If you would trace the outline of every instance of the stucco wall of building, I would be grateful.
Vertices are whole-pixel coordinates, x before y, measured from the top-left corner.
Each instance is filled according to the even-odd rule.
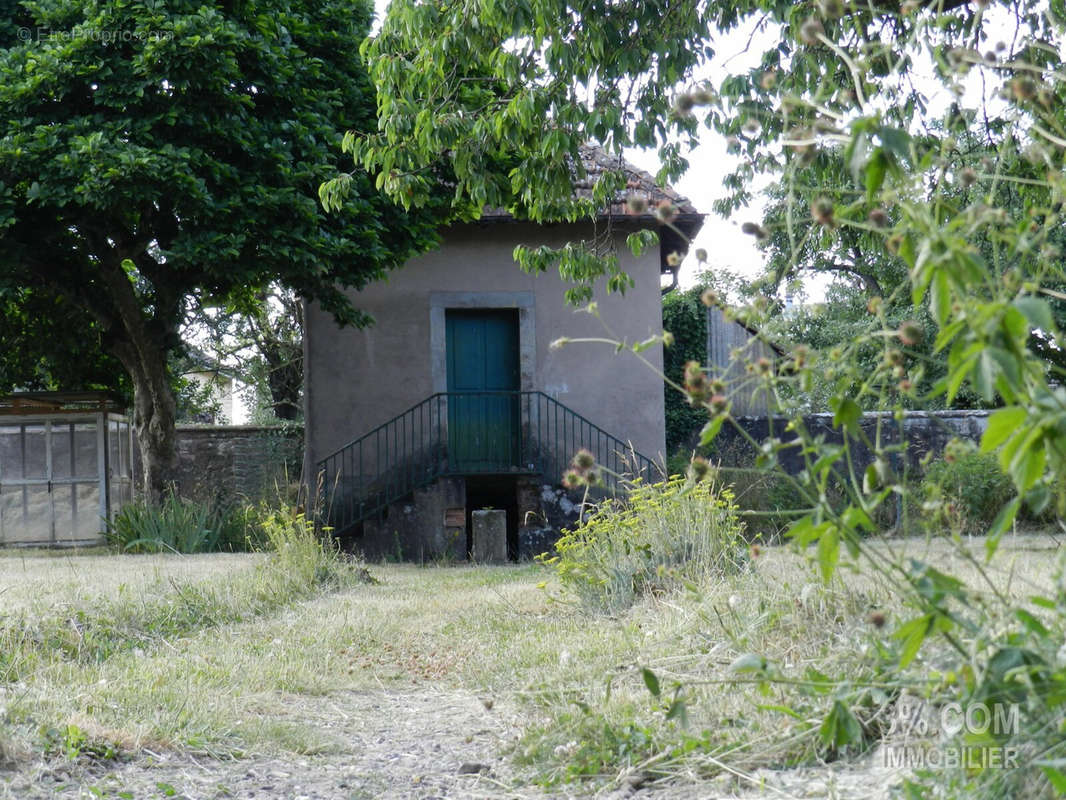
[[[443,327],[444,309],[451,307],[518,307],[523,390],[541,390],[615,436],[631,442],[636,450],[658,461],[665,447],[662,378],[628,351],[616,354],[613,346],[600,343],[574,343],[553,351],[549,345],[559,337],[609,337],[636,341],[662,332],[658,247],[637,258],[625,246],[626,229],[614,233],[621,266],[637,283],[624,295],[608,295],[602,283],[595,290],[600,319],[567,305],[563,294],[568,286],[554,269],[539,275],[524,274],[512,258],[516,244],[558,246],[590,236],[589,226],[539,226],[521,223],[487,223],[460,226],[448,231],[443,247],[416,259],[381,282],[350,294],[355,306],[373,315],[377,324],[364,330],[338,328],[330,316],[312,303],[306,310],[305,384],[308,466],[445,387]],[[653,366],[662,369],[662,348],[652,347],[642,354]]]

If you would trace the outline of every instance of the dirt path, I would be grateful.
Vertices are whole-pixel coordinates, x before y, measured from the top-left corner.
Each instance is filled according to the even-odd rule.
[[[171,797],[199,800],[222,798],[276,798],[280,800],[327,800],[388,797],[400,799],[536,797],[541,793],[524,789],[508,790],[515,780],[502,753],[518,729],[512,714],[501,708],[486,709],[478,697],[466,693],[431,691],[345,692],[323,698],[293,698],[293,706],[278,706],[271,715],[283,719],[297,715],[302,723],[312,725],[335,744],[323,755],[277,758],[258,757],[221,761],[175,754],[139,757],[131,762],[83,769],[61,762],[18,773],[0,773],[0,798],[23,800],[111,797],[121,798],[126,791],[137,800]]]
[[[272,710],[271,717],[281,721],[294,718],[317,729],[334,744],[323,754],[303,757],[252,756],[237,760],[217,760],[172,753],[142,755],[131,762],[83,767],[60,761],[17,772],[0,772],[0,798],[8,800],[68,800],[88,798],[210,800],[361,800],[365,798],[393,798],[397,800],[489,800],[594,796],[616,800],[631,797],[665,800],[709,800],[713,798],[839,798],[843,800],[875,800],[886,797],[896,775],[880,769],[767,771],[742,779],[724,775],[712,781],[656,786],[626,785],[596,789],[581,785],[547,791],[527,782],[505,755],[520,730],[518,711],[504,702],[487,709],[475,694],[420,689],[339,693],[325,698],[293,698]]]

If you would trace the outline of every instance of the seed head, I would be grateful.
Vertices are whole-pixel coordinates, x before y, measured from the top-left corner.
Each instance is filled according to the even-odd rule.
[[[576,489],[585,484],[585,479],[580,474],[573,470],[568,470],[564,475],[562,479],[562,485],[567,489]]]
[[[678,217],[678,208],[668,201],[664,201],[655,208],[655,216],[662,222],[667,224],[672,222]]]
[[[824,35],[825,32],[822,23],[818,19],[810,18],[801,25],[800,32],[800,38],[803,43],[812,46],[819,44],[819,37]]]
[[[753,222],[746,222],[741,225],[741,231],[746,234],[754,236],[757,240],[762,241],[768,238],[768,232],[760,225]]]
[[[885,625],[886,621],[886,616],[884,612],[879,610],[873,610],[868,616],[868,620],[870,624],[879,629]]]
[[[717,293],[711,289],[706,289],[701,295],[701,302],[708,307],[714,307],[718,305],[720,299]]]
[[[977,174],[975,170],[969,166],[960,171],[958,178],[961,185],[967,188],[973,185],[977,180]]]
[[[756,370],[761,375],[769,375],[772,370],[772,362],[764,356],[759,358],[756,362]]]
[[[904,361],[904,354],[899,350],[894,348],[887,351],[886,358],[887,363],[894,366],[902,365]]]
[[[800,368],[804,367],[809,356],[809,348],[805,345],[800,344],[793,350],[793,358],[797,367]]]
[[[685,364],[684,371],[684,380],[686,384],[694,384],[699,383],[705,380],[706,376],[699,362],[694,360],[690,360]]]
[[[692,98],[697,105],[708,105],[714,102],[714,91],[705,85],[692,90]]]
[[[712,412],[716,414],[723,414],[727,412],[729,408],[729,401],[723,394],[715,394],[711,396],[709,403]]]
[[[710,465],[706,459],[696,455],[690,462],[687,476],[689,480],[694,483],[698,483],[708,476],[711,470]]]
[[[867,309],[868,313],[875,315],[879,312],[883,304],[883,299],[879,296],[872,296],[867,303]]]
[[[818,0],[817,4],[819,11],[824,18],[831,19],[835,19],[841,17],[844,12],[844,6],[842,0]]]
[[[587,449],[582,448],[577,451],[572,460],[572,466],[577,470],[589,470],[595,465],[596,461],[594,454]]]
[[[1037,89],[1036,84],[1030,79],[1026,77],[1016,77],[1010,81],[1009,85],[1010,91],[1016,100],[1023,101],[1030,100],[1036,95]]]
[[[769,91],[775,87],[777,80],[777,73],[773,70],[767,70],[761,74],[759,82],[762,89]]]
[[[872,209],[869,213],[868,218],[872,224],[879,228],[885,228],[889,223],[889,217],[887,212],[884,208],[879,207]]]
[[[924,337],[924,330],[918,322],[913,320],[907,320],[901,324],[897,334],[901,342],[906,346],[913,346],[921,342]]]
[[[679,95],[675,101],[675,111],[680,114],[685,115],[690,113],[695,104],[695,98],[690,94],[686,92]]]
[[[820,224],[829,227],[834,224],[834,206],[832,202],[828,197],[823,196],[815,199],[812,203],[810,207],[812,218]]]
[[[758,558],[761,554],[761,548],[759,544],[753,543],[750,547],[750,554],[752,558]]]
[[[662,342],[665,347],[671,347],[675,342],[675,338],[671,331],[664,331],[662,335]]]
[[[626,201],[628,210],[632,213],[638,215],[645,213],[648,208],[648,204],[647,197],[642,194],[629,194]]]

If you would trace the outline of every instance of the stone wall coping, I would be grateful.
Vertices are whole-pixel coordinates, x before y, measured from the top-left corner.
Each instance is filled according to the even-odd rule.
[[[176,425],[176,430],[182,433],[196,433],[207,434],[216,433],[227,434],[244,433],[297,432],[303,429],[302,423],[295,423],[287,426],[275,425],[207,425],[182,424]]]
[[[943,418],[954,418],[961,417],[984,418],[997,409],[945,409],[943,410],[913,410],[904,412],[904,419]],[[863,417],[875,418],[880,417],[893,417],[895,412],[887,411],[864,411]],[[831,420],[835,415],[831,412],[816,412],[800,415],[805,418],[827,419]],[[768,419],[763,416],[740,416],[735,419]],[[787,421],[791,417],[781,416],[775,416],[771,419]]]

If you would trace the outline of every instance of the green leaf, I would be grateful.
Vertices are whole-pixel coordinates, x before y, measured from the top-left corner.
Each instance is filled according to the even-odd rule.
[[[866,167],[865,172],[865,184],[867,201],[872,202],[884,183],[887,167],[887,160],[882,150],[879,147],[874,153]]]
[[[722,425],[725,420],[725,416],[719,415],[714,417],[708,422],[704,426],[700,434],[700,447],[706,447],[712,443],[720,431]]]
[[[1012,406],[994,411],[989,415],[986,429],[981,439],[980,448],[982,452],[991,452],[997,448],[1024,425],[1028,414],[1027,409],[1019,406]]]
[[[677,719],[683,728],[687,728],[688,724],[687,707],[685,701],[679,697],[673,700],[670,705],[665,718],[669,720]]]
[[[877,133],[885,150],[895,156],[901,161],[910,162],[910,153],[911,135],[905,130],[895,127],[883,126],[877,129]]]
[[[1015,610],[1015,614],[1029,632],[1042,638],[1046,638],[1050,636],[1050,632],[1037,618],[1027,611],[1019,608]]]
[[[1024,296],[1016,299],[1013,304],[1026,318],[1032,327],[1048,333],[1054,332],[1056,328],[1050,305],[1047,301],[1033,296]]]
[[[729,670],[735,673],[749,673],[756,672],[761,673],[766,671],[767,663],[765,657],[752,653],[746,653],[736,658],[730,665]]]
[[[902,647],[900,655],[899,668],[903,669],[911,663],[917,655],[934,622],[934,617],[931,613],[906,621],[894,634],[895,638],[902,639]]]
[[[1066,796],[1066,774],[1055,766],[1048,762],[1036,761],[1035,764],[1039,765],[1044,774],[1055,791],[1060,796]],[[1055,763],[1059,766],[1066,767],[1066,760],[1062,759],[1058,759]]]
[[[1021,504],[1021,497],[1016,497],[1000,510],[989,529],[985,543],[986,558],[990,560],[998,548],[1002,535],[1012,524],[1017,514]]]
[[[834,411],[833,422],[833,427],[842,427],[852,433],[857,433],[862,415],[861,407],[848,397],[836,397],[830,399],[830,404]]]
[[[855,716],[847,706],[839,700],[834,700],[832,708],[820,727],[819,734],[821,740],[825,746],[839,749],[847,745],[862,742],[862,728]]]
[[[659,697],[661,694],[661,689],[659,681],[657,677],[653,671],[645,667],[646,668],[642,668],[642,676],[645,684],[649,692],[655,697]]]
[[[824,582],[828,583],[832,577],[839,561],[839,532],[834,525],[823,532],[818,542],[817,555],[817,560]]]
[[[1043,475],[1047,456],[1041,436],[1034,437],[1028,436],[1023,444],[1015,454],[1009,465],[1008,471],[1020,493],[1028,491]]]
[[[805,717],[793,709],[787,706],[775,704],[757,704],[756,708],[760,710],[772,711],[784,714],[798,720],[803,720]]]
[[[944,326],[948,321],[951,313],[952,297],[949,277],[947,271],[942,269],[934,272],[929,289],[929,303],[934,318],[939,326]]]

